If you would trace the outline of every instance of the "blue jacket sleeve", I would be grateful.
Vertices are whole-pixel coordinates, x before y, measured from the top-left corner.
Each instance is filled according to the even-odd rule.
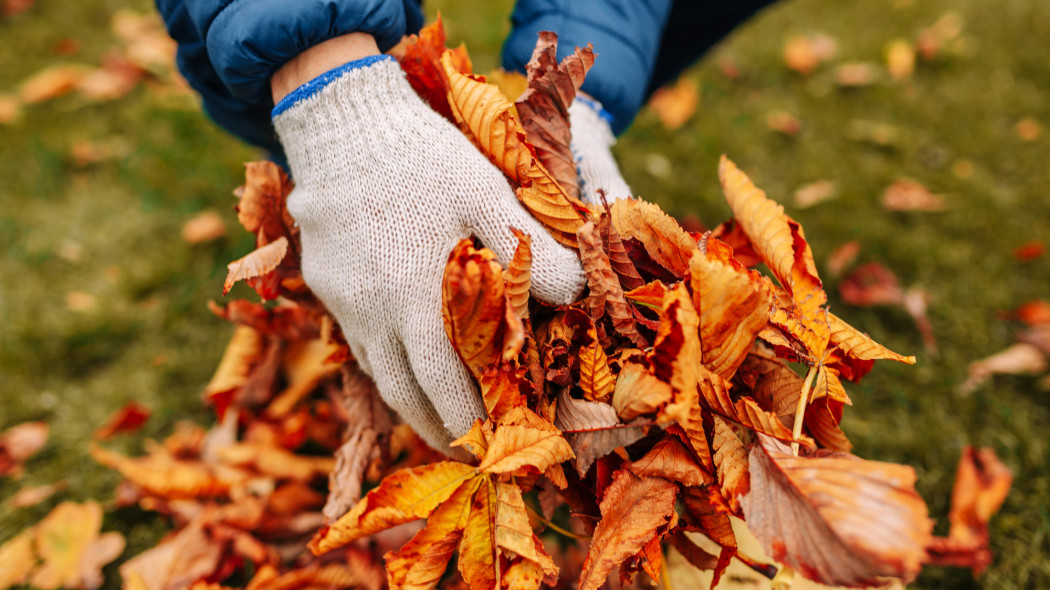
[[[559,35],[558,51],[559,59],[573,51],[574,47],[592,43],[597,57],[582,87],[583,91],[598,99],[612,116],[611,127],[617,135],[628,127],[644,102],[673,0],[518,0],[512,16],[512,32],[504,44],[502,56],[503,68],[522,72],[531,56],[539,31],[553,31]]]
[[[424,20],[418,0],[155,0],[170,34],[178,44],[177,62],[181,72],[193,88],[201,95],[205,112],[225,129],[254,145],[267,149],[279,160],[283,155],[270,121],[271,97],[268,80],[286,62],[311,46],[350,32],[368,32],[375,36],[381,50],[390,49],[404,34],[418,32]]]

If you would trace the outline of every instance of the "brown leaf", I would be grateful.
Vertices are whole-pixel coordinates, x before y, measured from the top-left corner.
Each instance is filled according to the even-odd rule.
[[[668,291],[667,286],[661,281],[656,280],[624,293],[625,298],[637,304],[656,310],[660,310],[664,299]]]
[[[118,557],[123,551],[125,544],[123,536],[114,532],[100,534],[102,519],[102,508],[98,503],[89,501],[83,504],[64,502],[60,504],[36,526],[35,548],[43,563],[31,576],[30,584],[43,590],[50,590],[62,587],[94,590],[103,584],[102,567]]]
[[[532,262],[531,247],[531,237],[517,229],[511,227],[511,232],[519,240],[513,256],[503,274],[506,295],[509,303],[515,314],[522,319],[527,319],[529,315],[528,303],[529,299],[529,290],[531,286],[531,266]]]
[[[654,112],[666,129],[674,131],[679,128],[687,122],[695,112],[699,104],[700,99],[696,82],[682,76],[675,84],[657,89],[650,98],[646,108]]]
[[[632,426],[621,423],[613,407],[605,403],[573,399],[564,389],[558,398],[556,426],[563,434],[576,456],[575,466],[580,477],[584,476],[594,461],[618,448],[628,446],[643,437],[646,431],[646,426]]]
[[[295,223],[286,209],[286,200],[293,187],[288,177],[278,165],[268,160],[245,163],[245,184],[233,192],[238,197],[237,212],[238,220],[247,231],[257,235],[257,246],[262,246],[282,236],[296,236]]]
[[[801,227],[783,212],[783,207],[768,198],[724,155],[720,161],[719,175],[723,190],[738,222],[763,260],[790,296],[789,302],[783,300],[774,292],[774,309],[769,320],[802,343],[812,362],[819,362],[823,357],[828,341],[827,297],[817,273],[812,254]]]
[[[751,490],[740,501],[749,526],[768,554],[776,560],[794,568],[807,578],[824,584],[854,586],[878,584],[881,577],[898,577],[907,582],[914,578],[923,563],[932,528],[925,504],[914,490],[915,474],[911,467],[860,460],[850,455],[838,454],[816,457],[792,457],[786,447],[759,435],[760,444],[754,444],[750,452]]]
[[[621,199],[612,204],[611,215],[613,226],[622,238],[638,240],[652,259],[658,264],[678,278],[684,278],[688,272],[690,258],[697,249],[696,241],[685,232],[675,220],[662,211],[654,204],[636,199]]]
[[[706,368],[723,378],[728,379],[735,373],[759,333],[768,321],[768,309],[772,300],[772,295],[765,279],[755,271],[750,271],[740,265],[727,264],[711,257],[697,252],[690,261],[690,283],[694,305],[700,314],[700,336],[703,364]]]
[[[340,362],[333,362],[332,358],[339,350],[339,346],[323,337],[310,340],[302,340],[288,344],[282,360],[282,367],[286,382],[285,388],[278,392],[266,409],[265,414],[271,418],[281,418],[291,413],[294,407],[324,379],[339,372]]]
[[[133,432],[139,429],[152,414],[150,408],[132,400],[116,412],[105,425],[94,433],[94,438],[98,440],[106,440],[119,433]]]
[[[783,59],[788,68],[807,76],[812,73],[821,62],[831,59],[837,51],[837,45],[835,41],[825,35],[816,35],[808,37],[792,37],[786,41],[783,51]]]
[[[612,404],[618,416],[623,420],[628,421],[641,415],[654,413],[670,401],[673,395],[671,385],[650,373],[643,365],[635,363],[628,363],[622,368],[617,380],[612,399]]]
[[[206,210],[196,215],[187,221],[183,226],[181,231],[181,235],[184,240],[191,244],[196,244],[213,241],[226,235],[226,227],[222,217],[217,212],[210,210]]]
[[[440,60],[450,83],[450,104],[457,122],[464,128],[481,151],[514,182],[520,185],[517,191],[518,198],[535,217],[553,231],[552,237],[571,248],[576,246],[575,234],[584,221],[581,211],[587,210],[579,201],[569,196],[535,156],[532,146],[526,141],[526,135],[513,104],[502,95],[496,86],[485,83],[482,77],[460,74],[453,65],[451,52],[446,51]]]
[[[749,465],[748,454],[742,443],[731,427],[721,417],[713,416],[714,432],[712,440],[712,446],[719,484],[730,507],[734,513],[739,513],[740,507],[740,498],[748,493],[751,485],[749,475]]]
[[[1047,371],[1048,365],[1046,356],[1040,348],[1027,342],[1019,342],[997,353],[983,359],[971,363],[968,367],[968,378],[961,386],[961,390],[966,393],[974,392],[980,385],[994,374],[1038,374]]]
[[[8,503],[11,508],[24,508],[37,505],[50,498],[56,492],[67,487],[63,481],[56,484],[47,484],[39,486],[27,487],[19,489],[10,499]],[[1,583],[0,588],[5,587]]]
[[[830,333],[829,341],[831,345],[838,349],[847,359],[859,361],[867,361],[870,369],[870,361],[879,360],[893,360],[909,364],[914,364],[916,360],[914,356],[903,356],[887,349],[830,312],[828,318]],[[859,373],[856,377],[848,376],[852,381],[858,379],[867,371],[861,367],[856,367],[855,372]],[[848,374],[843,370],[844,375]]]
[[[732,512],[720,489],[716,484],[702,487],[682,488],[679,498],[685,510],[683,517],[684,525],[687,530],[695,530],[702,533],[714,542],[726,549],[735,551],[737,547],[737,542],[730,518]]]
[[[856,268],[839,283],[839,292],[844,302],[850,305],[862,306],[885,305],[897,305],[902,303],[904,294],[894,273],[884,266],[876,262],[870,262]]]
[[[469,513],[459,546],[458,568],[464,580],[470,588],[486,589],[499,587],[500,581],[499,568],[500,564],[499,553],[495,538],[498,503],[496,486],[490,481],[486,480],[477,491]]]
[[[861,248],[860,243],[856,241],[851,241],[843,244],[834,250],[828,257],[826,267],[829,274],[833,277],[840,276],[847,268],[851,266],[860,252]]]
[[[569,125],[568,110],[595,59],[591,46],[584,49],[576,48],[574,53],[567,55],[559,65],[556,58],[557,34],[547,31],[541,31],[535,48],[526,68],[528,79],[528,87],[516,101],[515,106],[530,144],[535,147],[535,154],[568,196],[578,199],[580,195],[576,165],[570,146],[571,132]]]
[[[796,189],[794,193],[794,198],[795,206],[801,209],[809,208],[830,200],[836,198],[838,188],[835,182],[828,180],[822,180],[807,184]]]
[[[250,279],[264,276],[275,270],[288,253],[288,241],[286,237],[282,236],[272,242],[259,248],[242,258],[227,264],[229,272],[223,286],[223,295],[227,294],[238,281],[245,279]]]
[[[909,179],[899,179],[889,186],[884,192],[882,202],[883,206],[890,211],[925,211],[929,212],[942,211],[947,207],[943,196],[933,194],[924,185]]]
[[[450,498],[462,484],[475,476],[475,467],[452,461],[442,461],[397,471],[384,479],[379,486],[373,489],[347,513],[332,525],[320,530],[308,546],[315,556],[345,545],[355,540],[403,523],[425,518],[441,504]]]
[[[24,462],[43,447],[46,443],[49,433],[49,425],[45,422],[40,421],[36,422],[27,422],[13,426],[0,433],[0,477],[21,474]]]
[[[131,585],[133,580],[137,579],[143,588],[150,590],[182,590],[197,581],[211,577],[220,569],[225,552],[223,545],[205,532],[200,522],[194,522],[161,542],[157,545],[137,555],[120,566],[119,571],[126,584]]]
[[[578,586],[581,590],[594,590],[603,584],[609,573],[629,557],[637,553],[673,516],[677,485],[667,480],[656,477],[640,478],[626,468],[617,472],[600,505],[602,517],[594,533],[588,555],[584,563]]]
[[[617,332],[631,340],[636,345],[642,347],[648,346],[648,341],[638,331],[634,315],[624,296],[622,288],[616,275],[611,268],[610,261],[602,247],[600,237],[593,223],[589,222],[580,227],[577,236],[582,264],[587,277],[590,294],[591,318],[597,321],[605,315],[609,316]]]
[[[597,227],[612,268],[619,278],[622,289],[637,289],[643,285],[644,281],[630,258],[617,230],[612,223],[611,216],[608,210],[603,210],[599,218]]]
[[[752,398],[745,396],[740,397],[734,401],[730,396],[728,390],[728,383],[719,376],[701,368],[701,376],[698,389],[700,393],[701,404],[713,412],[753,430],[783,440],[792,440],[791,431],[775,415],[766,411]]]
[[[224,397],[231,398],[232,394],[246,384],[255,366],[259,364],[263,357],[265,343],[261,334],[251,327],[241,325],[236,328],[214,374],[204,390],[204,398],[213,402]],[[219,413],[220,419],[226,408],[221,406]]]
[[[214,497],[223,496],[229,492],[231,485],[245,478],[245,474],[234,472],[219,473],[209,465],[199,461],[176,459],[160,448],[154,448],[146,457],[130,458],[97,446],[91,446],[91,455],[98,462],[121,473],[124,478],[144,490],[147,494],[167,499]]]
[[[711,477],[704,472],[688,450],[674,437],[666,435],[641,458],[630,464],[630,469],[640,477],[659,477],[688,486],[698,486],[711,483]]]
[[[979,576],[993,559],[988,546],[989,541],[988,522],[1004,502],[1012,484],[1012,473],[997,457],[991,448],[976,450],[967,445],[960,459],[952,495],[952,502],[949,517],[951,527],[947,538],[935,538],[927,550],[930,555],[930,563],[940,565],[967,566],[973,568],[974,576]]]
[[[802,129],[802,123],[795,115],[783,110],[777,110],[767,113],[765,120],[766,125],[770,130],[775,131],[789,137],[793,137],[799,134]]]
[[[865,62],[853,61],[839,64],[836,68],[834,78],[837,85],[845,87],[858,87],[871,85],[879,80],[881,72],[880,67],[876,64]]]

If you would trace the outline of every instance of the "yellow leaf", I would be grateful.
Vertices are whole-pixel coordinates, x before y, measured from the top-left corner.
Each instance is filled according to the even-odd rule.
[[[470,588],[479,590],[499,588],[500,576],[499,568],[500,563],[496,541],[496,524],[498,508],[497,492],[495,483],[486,479],[476,493],[459,546],[459,571]]]
[[[613,395],[612,404],[618,415],[623,421],[628,421],[641,415],[650,414],[655,412],[671,400],[673,393],[670,385],[648,372],[644,366],[637,363],[628,363],[622,368],[617,380]]]
[[[611,395],[615,387],[615,379],[609,366],[608,358],[601,344],[598,340],[596,330],[591,326],[587,332],[591,339],[591,343],[581,348],[579,354],[579,363],[580,373],[579,386],[583,390],[585,398],[592,401],[602,400]]]
[[[33,530],[26,530],[12,538],[0,546],[0,588],[6,588],[22,584],[26,581],[30,573],[37,566],[37,557],[33,545]]]
[[[524,467],[530,467],[541,474],[550,466],[575,457],[571,448],[555,426],[524,408],[517,408],[507,415],[507,420],[512,421],[520,417],[520,423],[504,423],[497,426],[489,449],[478,469],[490,473],[512,473]]]
[[[91,455],[96,461],[121,473],[124,478],[141,488],[148,494],[167,499],[199,498],[223,496],[229,493],[231,485],[247,478],[247,473],[233,472],[220,473],[209,465],[199,461],[177,459],[160,448],[154,448],[146,457],[130,458],[94,445],[91,448]]]
[[[32,574],[30,584],[45,590],[50,590],[61,587],[74,588],[96,588],[102,584],[101,568],[120,555],[124,548],[124,538],[118,533],[99,534],[102,521],[102,508],[97,502],[82,503],[62,502],[36,526],[36,551],[44,563]]]
[[[531,266],[532,262],[531,247],[531,236],[511,227],[511,231],[518,240],[518,245],[515,250],[513,257],[503,274],[505,283],[505,289],[509,303],[518,317],[524,319],[529,317],[528,301],[531,282]]]

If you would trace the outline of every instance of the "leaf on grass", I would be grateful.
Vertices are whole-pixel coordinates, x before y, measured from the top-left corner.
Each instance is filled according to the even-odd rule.
[[[485,472],[499,474],[516,472],[523,468],[531,468],[535,471],[541,473],[551,466],[573,458],[573,451],[557,428],[552,424],[525,408],[521,407],[513,410],[506,415],[505,422],[497,426],[491,444],[478,469]]]
[[[95,431],[94,436],[95,440],[106,440],[120,433],[133,432],[141,427],[151,415],[151,411],[149,407],[135,401],[131,401],[118,410],[103,427]]]
[[[68,64],[61,64],[46,68],[34,74],[20,85],[19,95],[23,104],[32,104],[41,102],[61,96],[75,89],[82,79],[86,76],[89,71],[85,66]]]
[[[759,434],[759,442],[753,445],[750,454],[751,487],[740,501],[749,527],[772,558],[793,568],[809,579],[823,584],[851,586],[876,585],[882,577],[896,577],[908,582],[914,578],[926,558],[925,547],[929,544],[932,527],[925,504],[914,490],[915,474],[911,467],[861,460],[845,453],[814,457],[792,456],[786,447]]]
[[[403,523],[427,517],[439,505],[449,499],[462,484],[475,475],[475,468],[466,464],[450,461],[441,461],[398,471],[382,480],[379,486],[373,489],[346,514],[333,524],[319,531],[308,547],[316,556],[345,545],[355,540]]]
[[[616,473],[610,486],[606,489],[600,507],[602,517],[595,530],[580,578],[578,587],[582,590],[594,590],[603,584],[611,571],[640,550],[673,516],[677,485],[665,479],[656,477],[639,477],[625,467]]]
[[[951,510],[949,516],[951,525],[948,537],[936,537],[927,549],[932,564],[972,568],[975,578],[993,561],[989,545],[988,523],[1006,499],[1012,483],[1012,473],[989,448],[977,450],[967,446],[960,458],[952,494]]]
[[[494,85],[486,84],[483,77],[461,74],[453,65],[451,52],[446,51],[440,60],[450,82],[449,101],[456,119],[483,153],[514,182],[520,185],[517,191],[518,198],[535,217],[553,231],[552,237],[571,248],[576,246],[575,234],[584,221],[581,211],[586,209],[578,200],[571,198],[536,158],[532,147],[526,140],[526,135],[512,103]]]
[[[244,257],[228,264],[228,274],[224,283],[223,294],[226,295],[239,280],[252,279],[266,276],[278,267],[287,254],[288,250],[288,239],[282,236],[271,242],[258,248]]]
[[[0,546],[0,588],[7,588],[25,583],[38,561],[34,547],[33,530],[28,529],[11,538]]]
[[[218,213],[212,210],[207,210],[201,212],[190,219],[183,225],[181,232],[181,236],[187,243],[194,244],[198,244],[213,241],[226,235],[227,232],[224,220]]]
[[[1027,342],[1019,342],[997,353],[983,359],[971,363],[968,367],[968,378],[962,385],[960,389],[965,393],[973,392],[983,383],[994,374],[1038,374],[1046,371],[1048,367],[1047,357],[1040,348]]]
[[[739,513],[740,507],[740,498],[748,493],[751,485],[751,479],[749,475],[749,466],[748,453],[740,439],[729,425],[720,416],[713,416],[714,430],[712,440],[713,459],[717,470],[718,482],[730,507],[734,513]]]
[[[570,197],[579,199],[580,194],[576,165],[570,145],[571,135],[568,110],[588,71],[593,64],[595,56],[590,46],[584,49],[577,48],[559,64],[557,60],[557,34],[547,31],[541,31],[535,48],[526,68],[528,79],[528,87],[516,101],[515,106],[530,143],[534,146],[536,155],[552,176]]]
[[[904,293],[894,273],[883,265],[876,262],[870,262],[857,267],[839,283],[839,289],[840,295],[846,304],[858,306],[891,305],[900,305],[903,301]]]
[[[621,423],[613,407],[605,403],[573,399],[564,389],[558,398],[557,413],[555,425],[563,434],[576,456],[575,464],[578,473],[583,477],[595,460],[608,454],[617,448],[629,446],[644,436],[646,431],[646,426],[632,426]]]
[[[578,245],[582,264],[587,277],[590,294],[589,298],[591,319],[597,321],[607,314],[618,333],[626,337],[639,347],[648,347],[648,341],[638,331],[636,321],[630,306],[626,301],[623,291],[616,274],[612,270],[609,259],[602,247],[600,236],[593,223],[589,222],[581,226],[577,233]]]
[[[697,252],[690,261],[690,285],[692,289],[694,305],[700,314],[700,339],[704,366],[722,378],[728,379],[735,373],[759,333],[768,321],[768,309],[771,303],[771,294],[762,276],[739,265],[727,264]]]
[[[516,315],[522,319],[527,319],[529,315],[528,303],[529,299],[529,290],[531,286],[531,266],[532,262],[531,245],[531,237],[517,229],[511,227],[511,232],[517,238],[518,243],[513,256],[503,274],[508,302]]]
[[[658,264],[678,278],[683,278],[688,274],[689,260],[697,249],[696,241],[671,217],[654,204],[636,199],[620,199],[611,206],[611,217],[613,226],[622,238],[638,240],[652,259]]]
[[[783,300],[779,294],[774,293],[774,309],[769,321],[779,326],[803,344],[810,360],[815,363],[822,359],[828,344],[829,332],[827,314],[827,297],[817,273],[811,250],[800,226],[783,212],[783,207],[770,199],[741,171],[723,155],[719,168],[719,176],[725,195],[737,221],[764,262],[787,292],[788,300]]]
[[[130,585],[132,580],[137,579],[143,588],[150,590],[180,590],[188,587],[197,581],[209,578],[220,570],[225,551],[222,543],[204,531],[202,523],[198,521],[192,523],[153,547],[137,555],[120,566],[119,571],[126,584]]]
[[[923,185],[913,180],[907,179],[898,179],[885,190],[882,201],[883,206],[889,211],[917,211],[934,212],[946,209],[946,203],[943,196],[933,194]]]
[[[22,472],[24,462],[30,457],[39,451],[46,443],[49,433],[49,427],[46,422],[39,421],[18,424],[0,433],[0,477],[18,475]]]
[[[93,589],[102,586],[102,567],[118,557],[123,551],[125,544],[123,536],[115,531],[99,535],[102,522],[102,506],[95,502],[91,501],[82,504],[62,502],[35,527],[35,548],[43,563],[31,575],[30,584],[43,590],[51,590],[61,587],[70,588]]]
[[[648,109],[655,113],[667,130],[676,130],[686,123],[695,112],[699,104],[700,100],[696,82],[685,77],[681,77],[676,83],[657,89],[652,95],[647,105]]]

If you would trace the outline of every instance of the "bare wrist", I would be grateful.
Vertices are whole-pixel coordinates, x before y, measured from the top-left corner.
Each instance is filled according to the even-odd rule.
[[[325,41],[308,49],[285,64],[272,76],[270,83],[273,100],[275,104],[298,87],[328,71],[351,61],[380,53],[375,39],[371,34],[355,32]]]

